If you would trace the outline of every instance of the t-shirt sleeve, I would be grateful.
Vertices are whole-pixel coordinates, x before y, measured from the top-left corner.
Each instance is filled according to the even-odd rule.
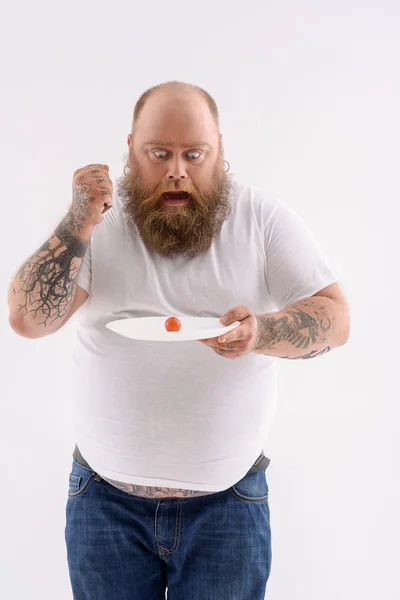
[[[327,257],[312,231],[299,215],[282,201],[278,199],[268,219],[265,229],[266,273],[267,284],[269,293],[278,310],[282,310],[288,306],[315,294],[324,288],[340,279],[340,271],[329,264]]]
[[[92,269],[91,268],[91,243],[89,242],[85,255],[84,255],[80,270],[78,277],[77,284],[80,287],[84,289],[90,294],[91,284],[92,279],[91,274]]]

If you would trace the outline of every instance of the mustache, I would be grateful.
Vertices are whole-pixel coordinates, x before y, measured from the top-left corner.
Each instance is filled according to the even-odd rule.
[[[190,193],[196,190],[190,182],[180,181],[173,181],[171,182],[163,182],[158,185],[156,191],[161,194],[173,191],[178,191]]]

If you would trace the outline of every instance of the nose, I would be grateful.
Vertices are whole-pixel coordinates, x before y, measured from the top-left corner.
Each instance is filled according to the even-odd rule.
[[[179,157],[171,158],[168,164],[167,178],[168,180],[177,179],[184,180],[188,179],[188,175],[187,175],[185,162]]]

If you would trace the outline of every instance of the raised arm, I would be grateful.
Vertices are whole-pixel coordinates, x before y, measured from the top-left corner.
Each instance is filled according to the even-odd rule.
[[[82,289],[78,292],[77,280],[81,267],[94,227],[104,219],[103,213],[111,206],[112,196],[112,183],[109,177],[107,165],[90,165],[75,172],[73,179],[73,201],[68,213],[50,237],[18,270],[9,286],[8,301],[10,313],[9,322],[15,332],[25,337],[36,338],[51,334],[60,329],[78,308],[86,301],[88,294]]]

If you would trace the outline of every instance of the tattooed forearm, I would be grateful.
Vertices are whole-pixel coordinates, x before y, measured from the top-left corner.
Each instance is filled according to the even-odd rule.
[[[66,317],[76,289],[76,284],[82,260],[89,242],[80,238],[74,233],[73,224],[73,216],[68,214],[55,231],[53,236],[43,244],[41,248],[23,264],[14,280],[13,293],[17,302],[17,313],[25,317],[28,315],[39,326],[47,327],[57,320]]]
[[[342,331],[340,308],[339,304],[331,299],[320,296],[309,298],[275,314],[257,315],[258,329],[259,333],[255,352],[290,359],[308,359],[323,355],[342,343],[340,336]]]

